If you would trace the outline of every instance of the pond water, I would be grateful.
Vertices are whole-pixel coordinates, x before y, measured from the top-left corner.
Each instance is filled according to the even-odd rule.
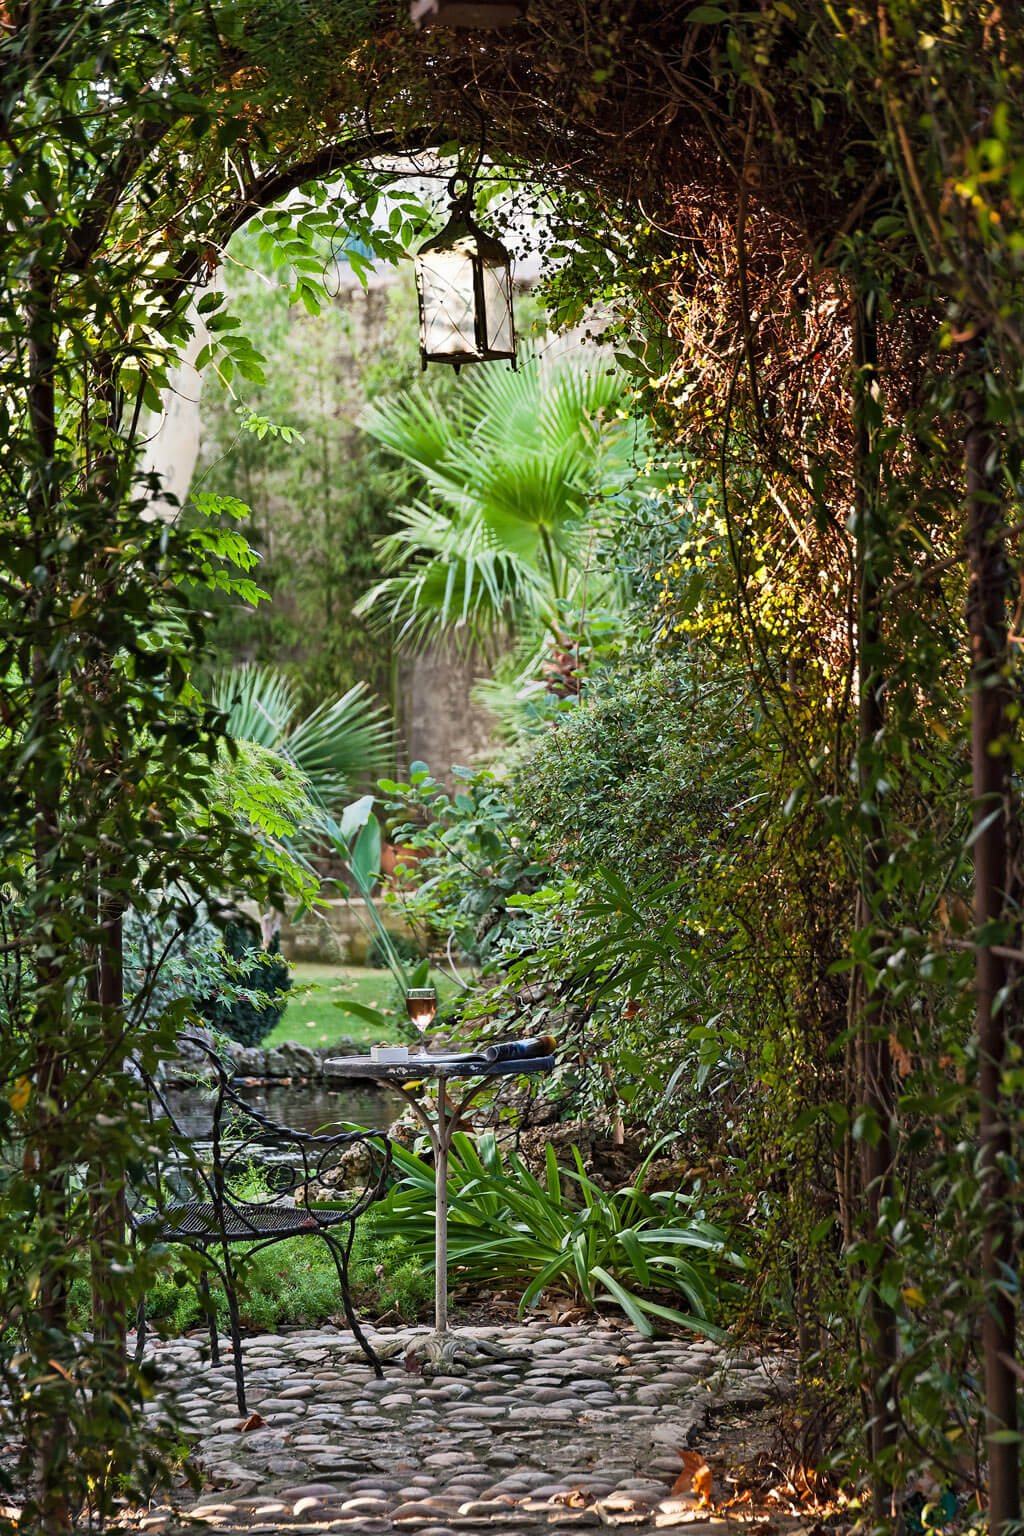
[[[370,1129],[386,1129],[401,1113],[406,1106],[400,1095],[389,1089],[365,1083],[354,1084],[343,1089],[334,1089],[312,1082],[287,1084],[231,1085],[241,1099],[273,1120],[292,1129],[312,1133],[323,1132],[329,1134],[353,1125]],[[185,1133],[199,1140],[209,1139],[211,1129],[209,1100],[200,1090],[178,1089],[165,1092],[168,1104]]]

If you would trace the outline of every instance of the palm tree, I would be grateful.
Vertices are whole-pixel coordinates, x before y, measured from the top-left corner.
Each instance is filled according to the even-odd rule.
[[[566,614],[617,597],[615,578],[594,576],[594,541],[608,528],[612,515],[650,493],[650,481],[642,488],[638,473],[649,458],[647,439],[628,415],[629,391],[624,377],[609,367],[585,370],[566,361],[550,366],[528,357],[517,372],[481,367],[441,406],[422,386],[371,406],[362,418],[365,429],[404,461],[422,479],[423,494],[395,514],[400,525],[379,545],[389,574],[364,595],[354,610],[394,625],[399,640],[416,646],[441,633],[469,643],[513,635],[543,638],[543,647],[564,646]]]
[[[219,673],[212,683],[211,703],[228,714],[227,730],[236,740],[252,742],[277,754],[301,773],[312,802],[324,811],[339,806],[359,784],[376,777],[392,766],[392,730],[385,707],[371,703],[366,683],[358,683],[337,699],[323,703],[304,719],[297,719],[297,693],[287,678],[271,668],[245,664]]]

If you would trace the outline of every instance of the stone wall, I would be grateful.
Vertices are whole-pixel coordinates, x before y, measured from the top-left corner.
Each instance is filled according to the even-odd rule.
[[[367,949],[375,931],[365,901],[355,898],[350,900],[333,899],[320,902],[316,916],[307,913],[299,923],[283,922],[280,932],[281,951],[289,961],[356,965],[365,963]],[[408,925],[400,914],[378,903],[376,909],[389,932],[414,938]]]
[[[404,776],[411,762],[424,761],[434,777],[453,789],[452,766],[476,766],[494,755],[493,716],[470,700],[471,690],[478,677],[490,675],[485,662],[475,649],[464,656],[452,645],[431,647],[418,655],[402,657],[398,670],[398,695],[395,701],[400,743],[399,777]]]
[[[229,1075],[243,1081],[260,1082],[271,1080],[318,1079],[323,1076],[323,1062],[327,1057],[359,1054],[361,1048],[349,1037],[341,1037],[330,1047],[313,1049],[294,1042],[286,1042],[276,1047],[247,1047],[223,1037],[216,1039],[207,1028],[194,1027],[178,1039],[178,1057],[162,1064],[158,1078],[170,1087],[193,1088],[197,1082],[209,1082],[215,1078],[217,1069],[206,1052],[211,1051],[226,1065],[230,1063]]]

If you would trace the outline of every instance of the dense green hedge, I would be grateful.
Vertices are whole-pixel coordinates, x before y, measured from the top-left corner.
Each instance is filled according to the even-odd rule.
[[[233,960],[231,993],[197,998],[196,1005],[199,1014],[210,1027],[249,1047],[258,1046],[275,1027],[283,1015],[287,1004],[285,995],[291,986],[290,970],[287,961],[281,956],[279,941],[275,934],[268,951],[253,944],[253,931],[245,921],[237,920],[227,923],[223,937],[224,951]]]

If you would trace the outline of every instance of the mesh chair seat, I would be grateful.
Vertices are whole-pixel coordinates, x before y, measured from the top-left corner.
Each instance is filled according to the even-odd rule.
[[[164,1222],[158,1235],[162,1241],[181,1241],[186,1239],[215,1241],[258,1240],[263,1236],[287,1237],[308,1234],[350,1219],[347,1210],[318,1210],[315,1216],[303,1207],[250,1206],[242,1207],[235,1203],[218,1204],[193,1200],[181,1205],[166,1207],[163,1212]]]

